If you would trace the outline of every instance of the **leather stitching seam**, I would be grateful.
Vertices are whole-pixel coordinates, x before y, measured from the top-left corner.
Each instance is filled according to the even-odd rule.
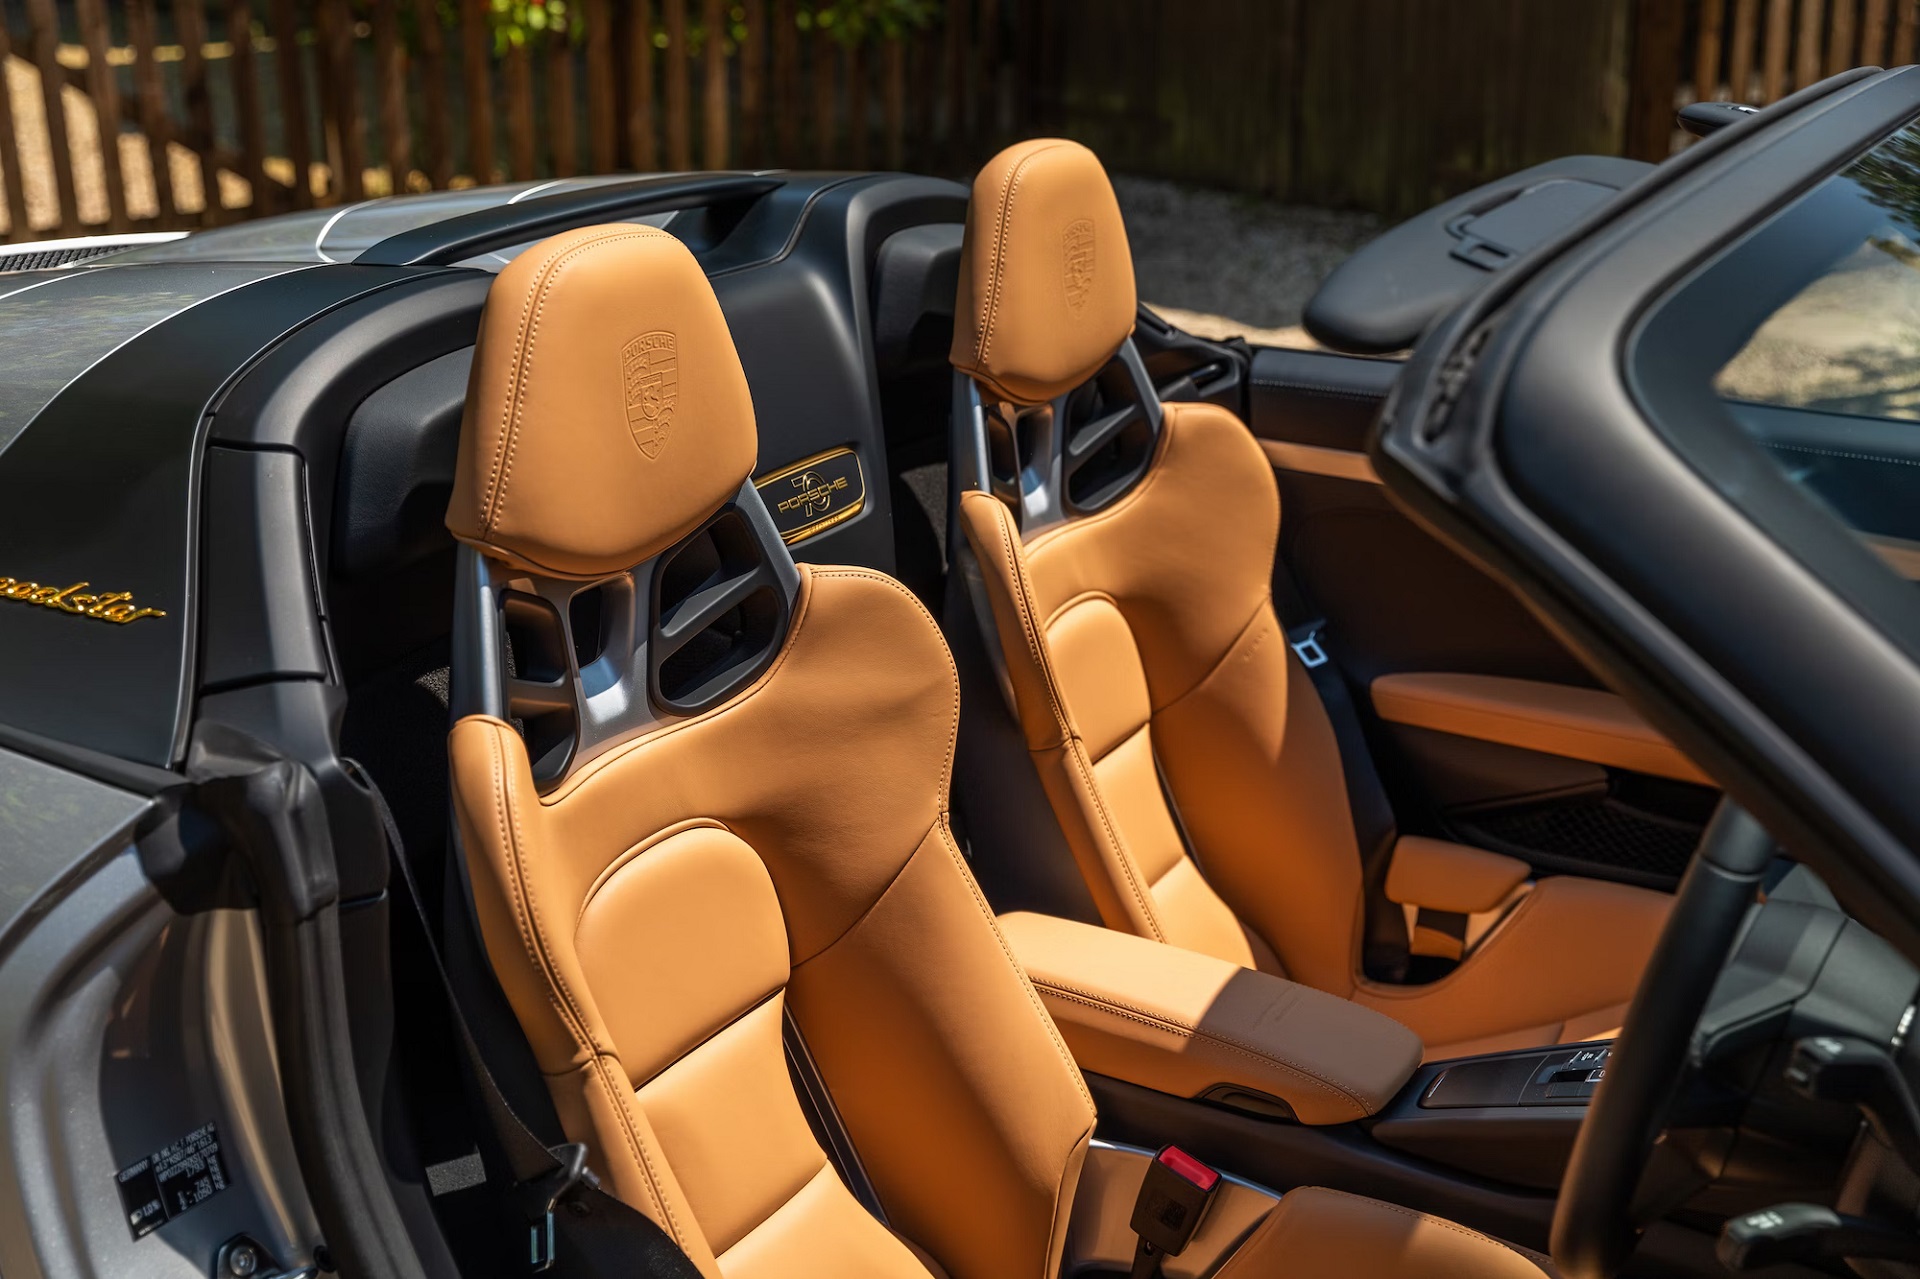
[[[958,674],[952,656],[943,639],[939,649],[945,657],[951,695],[950,722],[944,763],[936,795],[936,811],[946,812],[951,785],[951,773],[955,753],[960,710],[960,694]],[[815,569],[815,576],[823,578],[864,579],[885,585],[906,599],[935,633],[939,634],[939,627],[923,603],[899,581],[884,574],[848,567]]]
[[[1064,999],[1153,1028],[1169,1030],[1197,1039],[1208,1040],[1229,1051],[1247,1056],[1264,1065],[1276,1067],[1339,1095],[1355,1108],[1357,1118],[1363,1118],[1371,1113],[1364,1101],[1344,1086],[1268,1050],[1219,1032],[1198,1027],[1170,1016],[1048,978],[1034,978],[1035,985]]]
[[[524,845],[516,816],[507,791],[509,785],[501,734],[510,730],[505,724],[493,724],[488,739],[496,812],[500,834],[513,873],[505,879],[512,894],[513,913],[523,946],[544,978],[547,998],[579,1045],[591,1054],[590,1061],[601,1078],[601,1087],[617,1098],[620,1093],[608,1087],[603,1053],[593,1044],[568,989],[550,963],[525,874]],[[630,1148],[635,1152],[647,1178],[649,1191],[677,1244],[685,1242],[670,1204],[661,1192],[656,1174],[622,1107],[622,1125]]]
[[[1010,515],[997,501],[992,508],[1002,544],[1002,560],[1009,570],[1012,600],[1032,659],[1041,676],[1055,721],[1062,734],[1065,754],[1071,760],[1133,899],[1154,940],[1163,942],[1167,939],[1149,894],[1139,882],[1132,856],[1118,833],[1087,760],[1084,744],[1066,716],[1064,701],[1034,618],[1035,609],[1020,547],[1013,541]]]
[[[989,265],[988,295],[983,306],[981,328],[976,350],[976,364],[984,366],[989,354],[999,308],[999,297],[1004,284],[1004,252],[1013,205],[1021,177],[1030,164],[1043,153],[1060,148],[1056,145],[1038,147],[1020,160],[1009,172],[1004,180],[1001,195],[996,204],[996,218],[994,244]]]
[[[940,835],[939,842],[960,875],[992,933],[1003,955],[1019,982],[1090,1111],[1098,1112],[1080,1070],[1054,1020],[1047,1011],[1032,982],[1015,955],[977,883],[952,838],[944,818],[935,825]]]
[[[636,1108],[641,1106],[623,1067],[607,1055],[596,1053],[592,1063],[593,1071],[600,1079],[601,1087],[616,1101],[623,1097],[622,1090],[614,1084],[616,1078],[626,1087],[623,1095],[631,1101],[616,1107],[629,1150],[642,1169],[649,1191],[675,1242],[686,1252],[686,1239],[671,1203],[662,1191],[660,1176],[650,1152],[634,1126],[629,1106]]]

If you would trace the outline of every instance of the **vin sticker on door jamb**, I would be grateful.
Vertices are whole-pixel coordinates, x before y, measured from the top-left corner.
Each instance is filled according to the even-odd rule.
[[[136,1240],[228,1187],[229,1183],[214,1124],[210,1122],[166,1147],[118,1171],[116,1179],[127,1222]]]

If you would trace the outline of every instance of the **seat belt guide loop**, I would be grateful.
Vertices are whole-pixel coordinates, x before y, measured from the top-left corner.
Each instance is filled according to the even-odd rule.
[[[585,1166],[589,1148],[583,1143],[564,1143],[550,1149],[560,1167],[525,1182],[516,1188],[526,1209],[529,1233],[529,1268],[532,1273],[546,1272],[554,1266],[556,1257],[555,1209],[579,1185],[597,1186],[598,1178]]]

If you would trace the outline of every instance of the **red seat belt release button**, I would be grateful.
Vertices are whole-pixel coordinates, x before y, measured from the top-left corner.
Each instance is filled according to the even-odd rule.
[[[1152,1257],[1156,1263],[1148,1273],[1158,1270],[1157,1261],[1160,1256],[1177,1256],[1184,1250],[1198,1228],[1221,1180],[1219,1172],[1172,1145],[1162,1148],[1147,1169],[1129,1224],[1140,1240],[1135,1273],[1139,1273],[1138,1263]]]

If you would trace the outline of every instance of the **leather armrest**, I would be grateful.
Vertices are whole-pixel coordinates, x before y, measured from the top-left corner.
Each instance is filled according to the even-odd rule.
[[[1491,911],[1502,905],[1528,877],[1530,866],[1519,859],[1464,845],[1418,836],[1406,836],[1397,840],[1385,884],[1385,894],[1390,901],[1436,911],[1470,915]]]
[[[1501,677],[1442,673],[1401,673],[1380,676],[1372,682],[1371,695],[1377,715],[1387,721],[1689,782],[1712,785],[1712,780],[1618,696],[1606,691]]]
[[[1420,1063],[1423,1047],[1417,1035],[1385,1016],[1331,995],[1205,955],[1104,928],[1037,914],[1017,913],[1001,916],[1002,929],[1082,1069],[1178,1096],[1195,1097],[1221,1085],[1279,1100],[1304,1124],[1332,1124],[1354,1121],[1375,1113],[1397,1093]]]

